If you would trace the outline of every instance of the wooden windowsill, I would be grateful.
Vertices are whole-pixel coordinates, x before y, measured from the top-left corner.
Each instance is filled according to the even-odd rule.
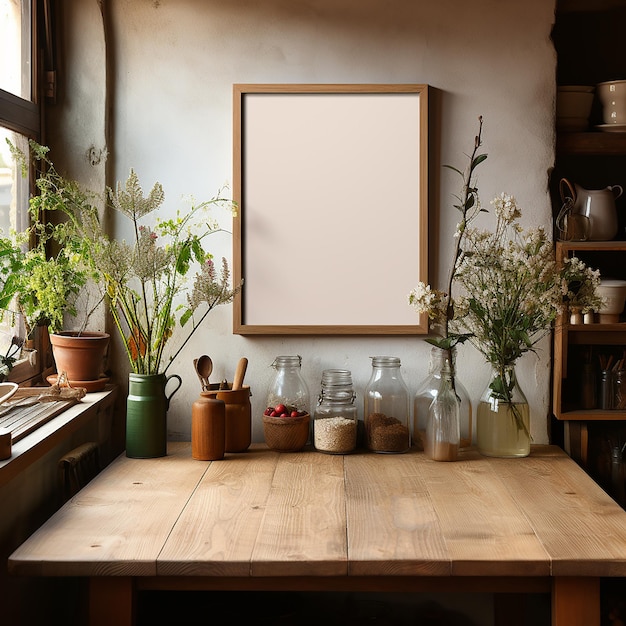
[[[61,441],[76,431],[101,411],[106,410],[111,410],[116,396],[116,387],[111,385],[101,392],[89,393],[78,403],[70,407],[22,439],[13,444],[11,458],[0,461],[0,486],[8,482],[26,468],[53,448]]]

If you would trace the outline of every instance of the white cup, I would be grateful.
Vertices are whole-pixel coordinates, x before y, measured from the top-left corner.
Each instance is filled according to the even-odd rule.
[[[599,83],[596,90],[599,100],[602,105],[603,117],[604,124],[610,124],[621,125],[626,124],[626,80],[616,80]]]
[[[603,303],[601,307],[598,311],[600,323],[618,323],[620,315],[623,312],[626,300],[626,281],[613,279],[601,279],[599,286],[597,288],[598,295],[603,299]]]

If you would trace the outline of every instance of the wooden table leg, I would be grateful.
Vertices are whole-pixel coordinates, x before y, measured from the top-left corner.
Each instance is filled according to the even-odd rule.
[[[133,626],[135,621],[134,585],[132,578],[126,577],[106,576],[108,577],[94,577],[90,579],[89,590],[89,626]]]
[[[566,421],[564,427],[564,433],[565,437],[564,446],[566,452],[570,456],[580,465],[586,467],[588,459],[588,443],[589,436],[587,423],[580,421]]]
[[[600,585],[599,577],[555,577],[552,583],[552,626],[600,626],[601,620]]]

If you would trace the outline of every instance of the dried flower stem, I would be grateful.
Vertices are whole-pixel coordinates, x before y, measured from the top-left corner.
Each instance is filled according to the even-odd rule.
[[[479,149],[482,144],[482,132],[483,118],[479,115],[479,129],[474,142],[474,148],[469,158],[469,163],[464,181],[461,205],[457,206],[462,213],[462,217],[459,227],[459,233],[456,239],[453,261],[448,278],[446,311],[444,325],[444,338],[450,337],[450,322],[454,317],[454,302],[452,296],[453,285],[463,255],[462,242],[467,225],[477,213],[476,208],[479,208],[478,190],[472,181],[476,167],[486,159],[486,155],[477,155]],[[448,359],[451,370],[452,389],[455,390],[455,368],[452,353],[453,346],[449,344],[447,348]]]

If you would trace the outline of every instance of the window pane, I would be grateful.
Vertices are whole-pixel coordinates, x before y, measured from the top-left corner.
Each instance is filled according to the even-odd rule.
[[[0,0],[0,236],[11,237],[11,231],[23,232],[28,226],[28,204],[30,192],[30,179],[22,176],[21,169],[12,158],[7,139],[24,153],[28,154],[27,136],[40,137],[40,125],[39,110],[33,99],[31,88],[33,81],[33,66],[37,58],[31,58],[32,39],[31,34],[34,1],[30,0]],[[29,360],[28,355],[36,356],[36,352],[20,353],[19,346],[26,337],[22,316],[10,311],[0,315],[0,379],[7,373],[1,367],[5,355],[20,359],[10,373],[11,379],[19,382],[33,377],[40,371],[40,365],[35,359]],[[12,310],[18,307],[9,306]]]
[[[9,235],[11,230],[22,231],[28,226],[28,209],[29,187],[27,178],[23,177],[20,169],[12,157],[7,143],[7,139],[14,145],[21,149],[24,154],[28,154],[28,143],[25,137],[0,126],[0,234]]]
[[[0,0],[0,88],[22,98],[31,100],[31,40],[30,36],[31,28],[30,0]]]
[[[28,210],[29,186],[28,179],[23,177],[20,169],[13,159],[6,138],[28,155],[28,143],[25,137],[0,126],[0,236],[8,237],[12,231],[22,232],[28,225]],[[0,355],[19,356],[19,352],[12,344],[14,336],[24,338],[25,332],[21,316],[17,316],[7,312],[0,312]],[[6,374],[0,361],[0,381]]]

